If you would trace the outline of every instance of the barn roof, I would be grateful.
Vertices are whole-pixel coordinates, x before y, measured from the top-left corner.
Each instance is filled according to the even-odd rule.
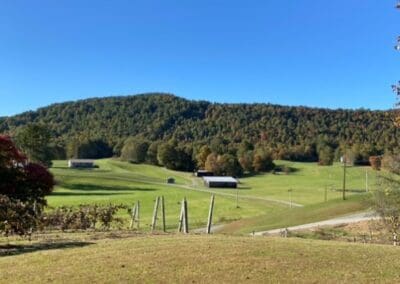
[[[206,177],[203,177],[203,179],[207,182],[229,182],[238,183],[238,182],[235,178],[231,177],[217,176],[210,176]]]

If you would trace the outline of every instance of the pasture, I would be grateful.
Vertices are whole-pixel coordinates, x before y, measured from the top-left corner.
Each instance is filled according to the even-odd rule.
[[[154,203],[157,196],[164,196],[166,201],[167,228],[174,230],[177,226],[181,200],[186,196],[189,203],[189,215],[190,227],[195,228],[205,226],[207,217],[211,192],[216,194],[216,202],[214,218],[214,223],[234,223],[224,232],[235,233],[247,233],[258,229],[262,230],[320,220],[362,210],[368,206],[362,201],[369,195],[365,193],[365,180],[367,171],[369,178],[369,190],[375,186],[375,174],[371,169],[360,167],[350,167],[347,171],[347,184],[349,200],[343,202],[341,189],[343,170],[339,164],[329,167],[321,167],[314,163],[297,163],[281,161],[276,162],[280,166],[284,165],[294,170],[289,174],[264,174],[242,178],[238,190],[230,189],[209,189],[204,187],[201,180],[188,173],[173,171],[160,167],[132,164],[110,159],[96,161],[99,167],[95,169],[68,169],[66,161],[55,161],[51,170],[55,176],[58,184],[54,193],[48,199],[50,207],[65,206],[75,206],[80,204],[105,203],[113,203],[131,206],[139,199],[142,205],[141,219],[142,229],[147,230],[150,225]],[[175,177],[176,184],[168,185],[165,180],[169,177]],[[235,202],[237,194],[239,198],[238,209]],[[289,205],[292,200],[293,208]]]

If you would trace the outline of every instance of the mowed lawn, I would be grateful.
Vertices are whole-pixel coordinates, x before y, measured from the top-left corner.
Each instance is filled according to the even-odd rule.
[[[192,228],[204,226],[206,223],[211,192],[216,193],[216,202],[214,218],[214,223],[228,223],[238,221],[224,232],[246,233],[260,229],[267,229],[316,221],[366,209],[367,205],[362,201],[369,195],[365,193],[366,179],[366,172],[368,173],[369,189],[372,190],[375,186],[376,173],[368,168],[364,167],[349,167],[347,171],[347,185],[350,201],[341,201],[342,194],[340,190],[342,185],[343,169],[339,164],[329,167],[321,167],[314,163],[297,163],[280,161],[276,164],[290,166],[294,171],[288,175],[282,174],[274,175],[270,173],[240,179],[240,185],[239,190],[226,189],[208,189],[203,186],[201,179],[194,177],[192,173],[172,171],[157,166],[132,164],[110,159],[95,161],[99,168],[86,170],[68,169],[66,161],[55,161],[52,169],[58,184],[54,193],[48,197],[50,207],[65,206],[75,206],[80,204],[107,203],[123,204],[131,206],[140,199],[142,208],[141,217],[142,229],[148,229],[150,225],[154,203],[157,196],[164,196],[166,203],[167,227],[174,230],[177,226],[181,200],[186,197],[189,204],[189,221]],[[306,206],[302,208],[289,208],[287,204],[276,202],[272,200],[290,202],[290,197],[288,190],[292,190],[292,202]],[[169,177],[175,178],[177,184],[167,185],[165,180]],[[239,197],[239,209],[236,205],[237,192]],[[327,203],[325,203],[325,187],[327,191]],[[127,219],[129,215],[120,213]]]
[[[192,236],[172,235],[170,236],[154,236],[134,237],[123,239],[108,239],[96,240],[84,239],[67,242],[62,245],[55,243],[43,248],[39,245],[30,252],[20,252],[15,255],[0,257],[0,283],[176,283],[334,283],[399,283],[400,249],[390,246],[368,245],[349,243],[294,239],[238,237],[226,236]]]
[[[292,198],[292,202],[306,205],[320,203],[325,201],[325,190],[327,200],[333,200],[342,198],[343,178],[343,166],[337,163],[332,166],[320,166],[316,163],[306,163],[282,161],[276,161],[275,163],[280,166],[284,165],[293,169],[293,172],[288,174],[280,173],[275,175],[270,173],[240,179],[242,191],[240,192],[243,194],[288,201]],[[366,186],[368,181],[368,190],[373,190],[376,186],[376,180],[377,172],[368,167],[347,167],[346,173],[346,187],[348,196],[362,194],[366,192]]]
[[[148,230],[151,222],[155,199],[159,196],[165,197],[167,229],[177,229],[180,210],[180,203],[185,196],[188,200],[189,218],[190,228],[203,227],[207,221],[211,193],[205,192],[200,192],[190,189],[192,174],[172,171],[167,170],[163,168],[146,165],[137,165],[111,160],[101,160],[96,162],[99,168],[91,170],[68,169],[65,161],[55,161],[52,171],[58,182],[54,193],[48,197],[48,203],[50,207],[65,206],[76,206],[80,204],[103,204],[112,203],[133,206],[136,201],[141,201],[141,229]],[[217,196],[215,202],[214,223],[225,223],[243,218],[267,214],[280,206],[273,203],[257,200],[242,200],[238,209],[236,205],[236,198],[227,196]],[[169,177],[173,177],[177,180],[175,185],[167,185],[165,180]],[[128,219],[128,213],[120,213]]]

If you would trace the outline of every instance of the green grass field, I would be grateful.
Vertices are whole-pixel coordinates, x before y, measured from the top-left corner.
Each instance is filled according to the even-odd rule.
[[[329,241],[322,241],[298,239],[237,237],[227,236],[184,236],[180,235],[166,236],[142,236],[118,239],[106,238],[90,235],[77,236],[59,236],[57,241],[52,243],[49,239],[42,243],[38,241],[22,244],[14,250],[14,255],[0,257],[0,283],[146,283],[316,283],[397,283],[400,279],[400,250],[391,246],[369,245]]]
[[[157,196],[164,196],[166,201],[168,229],[173,229],[177,227],[180,203],[183,197],[187,197],[189,204],[190,227],[203,227],[206,223],[211,192],[216,194],[215,223],[229,223],[236,221],[224,231],[231,233],[247,233],[253,230],[275,228],[280,226],[293,225],[320,220],[351,212],[359,211],[367,208],[361,201],[365,196],[365,178],[367,170],[369,177],[369,188],[373,189],[375,177],[374,172],[366,168],[358,167],[348,167],[347,184],[349,200],[344,202],[340,199],[342,194],[340,190],[342,182],[343,169],[339,164],[329,167],[321,167],[314,163],[297,163],[278,161],[278,165],[287,165],[295,170],[288,175],[282,174],[264,174],[240,179],[240,185],[239,190],[222,189],[209,189],[204,187],[201,180],[195,177],[190,173],[171,171],[164,168],[147,165],[137,165],[110,159],[96,161],[98,168],[89,170],[68,169],[66,161],[55,161],[52,171],[56,178],[57,184],[56,190],[48,199],[50,208],[64,205],[71,206],[93,203],[114,203],[132,206],[137,200],[141,201],[142,207],[141,218],[142,228],[147,229],[150,225],[154,202]],[[305,206],[301,208],[289,208],[290,197],[288,189],[292,189],[292,203]],[[167,185],[165,180],[169,177],[173,177],[177,180],[175,185]],[[236,205],[237,192],[239,197],[239,209]],[[325,203],[325,192],[327,199]]]
[[[150,225],[154,203],[157,196],[164,196],[166,204],[167,226],[171,230],[177,227],[181,200],[186,197],[189,204],[189,219],[191,227],[200,227],[206,224],[211,193],[196,191],[190,188],[192,181],[192,174],[171,171],[158,167],[143,165],[135,165],[112,160],[103,160],[97,162],[100,168],[91,170],[83,170],[67,169],[65,161],[56,161],[52,170],[58,183],[54,193],[48,197],[49,207],[55,207],[64,205],[71,206],[93,203],[110,203],[123,204],[131,206],[139,199],[141,203],[141,221],[142,229],[148,229]],[[265,214],[272,211],[277,205],[257,200],[253,201],[243,200],[240,204],[240,208],[236,208],[236,201],[234,197],[216,196],[215,216],[214,220],[218,223],[231,221],[243,218]],[[171,176],[176,177],[176,185],[166,185],[166,178]]]
[[[49,208],[66,205],[117,203],[132,206],[136,200],[141,200],[141,232],[124,230],[105,232],[84,232],[76,233],[49,232],[42,234],[34,234],[31,242],[15,237],[8,239],[0,238],[0,283],[63,283],[67,281],[73,283],[180,283],[261,283],[270,282],[313,283],[396,282],[400,280],[399,265],[400,250],[389,246],[367,245],[343,242],[310,240],[292,238],[286,239],[242,236],[251,232],[291,226],[327,219],[367,209],[369,194],[365,192],[365,175],[368,170],[371,191],[375,183],[375,173],[365,168],[353,167],[348,169],[348,200],[342,201],[340,192],[342,169],[339,165],[320,167],[315,164],[278,162],[279,165],[287,165],[296,170],[290,174],[266,174],[241,178],[239,190],[205,188],[200,180],[189,173],[176,172],[153,166],[131,164],[111,159],[97,161],[98,169],[68,169],[66,161],[55,161],[52,171],[57,181],[56,190],[48,198]],[[185,196],[189,203],[190,228],[205,227],[210,197],[212,193],[216,194],[214,223],[225,224],[220,234],[208,236],[191,234],[187,235],[173,234],[177,227],[181,200]],[[148,233],[156,196],[165,196],[168,234],[155,235]],[[166,184],[167,177],[174,177],[177,184],[170,185]],[[290,206],[289,188],[293,190],[292,195],[293,206]],[[239,197],[239,209],[236,203],[237,192]],[[125,212],[120,215],[129,218]]]
[[[325,199],[325,187],[327,190],[327,200],[335,200],[342,197],[343,175],[343,167],[337,163],[332,166],[319,166],[315,163],[305,163],[281,161],[277,161],[277,165],[285,165],[295,170],[287,175],[282,173],[277,175],[269,174],[263,174],[241,179],[241,186],[243,190],[243,194],[246,194],[261,197],[268,197],[273,199],[289,201],[290,199],[288,189],[292,190],[292,201],[304,205],[308,205],[323,202]],[[368,167],[347,167],[347,179],[346,186],[348,190],[347,195],[354,195],[366,192],[366,171],[368,174],[368,186],[371,191],[375,187],[376,173]]]

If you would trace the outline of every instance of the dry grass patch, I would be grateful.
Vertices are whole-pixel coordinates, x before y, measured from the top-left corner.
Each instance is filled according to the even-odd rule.
[[[92,241],[86,246],[43,250],[12,256],[0,257],[0,282],[9,283],[20,283],[31,282],[35,283],[52,282],[58,283],[67,281],[71,283],[113,283],[117,282],[128,283],[136,282],[143,283],[232,283],[247,282],[251,283],[270,282],[329,282],[372,282],[377,281],[396,282],[400,281],[400,273],[398,269],[400,262],[400,249],[386,246],[354,244],[295,239],[212,236],[181,236],[142,236],[119,239],[106,238]],[[81,242],[86,239],[80,237]]]

